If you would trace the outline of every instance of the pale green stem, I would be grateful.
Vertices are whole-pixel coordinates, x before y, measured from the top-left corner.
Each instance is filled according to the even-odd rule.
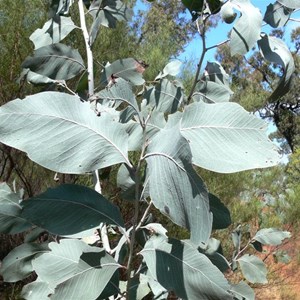
[[[88,85],[88,97],[92,97],[94,93],[94,81],[93,60],[93,55],[89,41],[89,34],[87,28],[85,17],[84,6],[83,0],[79,0],[78,3],[80,19],[81,29],[82,30],[85,43],[86,53],[87,59],[87,63]],[[95,188],[96,191],[101,194],[102,190],[101,189],[101,184],[100,182],[98,170],[94,170],[96,171],[93,171],[93,180]]]

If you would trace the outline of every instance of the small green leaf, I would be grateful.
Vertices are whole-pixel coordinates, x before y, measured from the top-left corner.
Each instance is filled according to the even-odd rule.
[[[23,71],[27,81],[35,85],[45,85],[50,84],[48,85],[55,83],[56,81],[47,77],[36,73],[31,71],[28,69],[24,69]]]
[[[81,236],[85,236],[84,231],[97,228],[102,223],[114,224],[123,227],[124,225],[119,209],[100,194],[92,189],[82,186],[70,184],[65,184],[53,189],[49,189],[45,192],[35,197],[28,199],[22,203],[23,209],[21,215],[29,220],[34,224],[45,229],[53,234],[64,235],[68,235],[77,234],[83,232]]]
[[[171,76],[175,77],[179,72],[182,65],[182,62],[178,60],[173,60],[165,66],[163,70],[155,79],[155,81],[163,78],[167,76]]]
[[[148,91],[145,96],[146,97],[148,106],[155,107],[159,111],[165,113],[171,113],[171,114],[176,112],[180,106],[183,100],[183,93],[181,87],[177,86],[171,81],[167,79],[162,79],[158,85]]]
[[[267,277],[267,270],[265,265],[262,260],[254,255],[252,255],[246,254],[236,260],[240,263],[239,264],[242,272],[244,276],[249,282],[254,283],[260,283],[264,284],[268,282]]]
[[[278,2],[275,2],[273,5],[272,3],[267,6],[267,10],[264,17],[264,21],[274,28],[281,27],[285,26],[289,19],[293,10],[284,6]]]
[[[138,61],[132,58],[125,58],[127,59],[122,59],[115,61],[111,64],[105,67],[102,74],[100,82],[100,84],[106,86],[109,82],[114,81],[114,78],[122,78],[130,82],[134,85],[141,85],[145,82],[142,76],[143,72],[145,71],[145,67],[142,62],[138,62]]]
[[[207,62],[206,69],[205,67],[204,77],[208,80],[216,83],[221,84],[229,88],[229,84],[230,80],[229,81],[229,76],[225,71],[221,64],[217,62]]]
[[[133,13],[132,9],[123,2],[119,0],[105,0],[101,1],[93,1],[89,8],[89,13],[93,16],[94,20],[91,27],[90,32],[90,45],[93,44],[98,34],[101,25],[107,27],[111,28],[115,28],[117,24],[117,21],[130,21]]]
[[[233,292],[234,295],[237,300],[255,300],[255,294],[253,290],[248,284],[243,281],[242,281],[237,284],[232,284],[230,291]]]
[[[51,1],[50,10],[50,15],[65,15],[69,14],[70,7],[71,7],[75,0],[53,0]]]
[[[253,240],[255,240],[265,245],[280,245],[284,239],[289,238],[291,237],[291,233],[287,231],[282,231],[275,228],[265,228],[258,231],[253,238]]]
[[[278,2],[287,7],[293,9],[299,9],[300,7],[300,2],[297,0],[278,0]]]
[[[66,80],[70,79],[74,77],[83,71],[85,67],[83,60],[78,51],[71,48],[65,45],[60,43],[44,46],[34,51],[34,56],[26,58],[22,65],[23,68],[27,68],[34,72],[50,78],[56,80]]]
[[[147,225],[140,227],[143,228],[144,228],[148,230],[149,232],[150,230],[151,235],[155,234],[156,235],[161,235],[167,237],[167,229],[166,229],[159,223],[148,223]]]
[[[21,217],[21,207],[20,203],[21,201],[20,197],[17,193],[13,193],[7,184],[3,182],[4,183],[0,183],[0,232],[8,234],[16,234],[24,231],[33,226],[28,221],[28,220]]]
[[[123,102],[129,105],[134,109],[137,114],[139,114],[139,108],[134,94],[132,90],[132,85],[128,82],[123,79],[119,78],[111,87],[107,87],[98,93],[94,95],[100,103],[106,105],[111,104],[108,106],[112,107],[116,101],[119,104]]]
[[[197,90],[193,95],[193,99],[196,101],[202,101],[210,103],[214,103],[227,102],[229,101],[233,93],[230,89],[223,85],[210,81],[201,81],[197,86]]]
[[[3,259],[0,271],[3,277],[5,282],[15,282],[23,279],[30,275],[34,269],[32,265],[32,260],[42,254],[49,251],[48,244],[25,243],[15,248]]]
[[[209,208],[208,197],[207,191],[202,180],[195,171],[191,163],[192,155],[187,141],[180,133],[178,127],[174,127],[170,129],[161,130],[151,141],[145,157],[148,165],[147,170],[147,177],[149,181],[150,196],[154,204],[162,213],[166,215],[175,223],[191,231],[191,239],[196,245],[205,244],[210,236],[212,223],[212,215]]]
[[[253,241],[251,244],[254,248],[256,251],[261,252],[263,251],[263,248],[261,243],[257,241]]]
[[[76,28],[76,26],[70,17],[66,17],[57,15],[45,23],[42,29],[38,29],[33,32],[29,38],[34,44],[36,49],[40,48],[47,45],[54,44],[58,43],[66,37],[72,30]]]
[[[291,261],[291,257],[287,254],[287,251],[283,250],[279,250],[274,253],[273,254],[274,259],[276,263],[282,263],[287,264]]]

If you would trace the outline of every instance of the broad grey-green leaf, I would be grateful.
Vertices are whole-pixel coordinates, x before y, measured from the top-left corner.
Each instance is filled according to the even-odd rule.
[[[83,60],[78,51],[70,47],[60,43],[44,46],[34,51],[34,56],[26,58],[22,65],[23,68],[27,68],[34,72],[50,78],[56,80],[66,80],[70,79],[74,77],[83,71],[85,67]]]
[[[235,8],[241,12],[241,16],[235,24],[231,32],[230,39],[230,43],[231,55],[239,54],[243,55],[250,51],[260,37],[261,29],[263,18],[258,8],[257,8],[251,4],[250,0],[232,0],[231,2]]]
[[[113,104],[109,105],[112,106],[116,102],[123,102],[129,105],[134,109],[137,114],[139,113],[139,108],[134,94],[132,90],[132,85],[128,82],[123,79],[119,78],[113,85],[102,90],[98,93],[94,96],[96,96],[98,101],[105,103],[109,102]]]
[[[112,276],[110,280],[100,295],[96,300],[99,300],[108,299],[110,296],[115,295],[119,293],[119,283],[120,281],[119,276],[119,272],[117,269],[114,274]]]
[[[227,102],[230,100],[231,96],[233,93],[229,88],[224,85],[210,81],[201,81],[198,85],[197,90],[193,95],[193,99],[196,101],[202,101],[210,103],[214,103]]]
[[[143,72],[144,72],[145,68],[142,63],[133,58],[125,58],[127,59],[122,59],[115,61],[111,64],[105,67],[102,74],[100,82],[101,85],[107,85],[109,82],[114,81],[114,78],[122,78],[130,82],[135,85],[141,85],[145,82],[142,76]]]
[[[50,14],[51,16],[58,15],[65,15],[69,14],[70,7],[71,7],[75,0],[52,0],[51,3],[50,10]]]
[[[281,27],[285,26],[285,25],[288,21],[290,16],[293,11],[293,9],[288,8],[276,1],[273,5],[272,3],[267,6],[267,9],[264,17],[264,21],[268,24],[274,28]]]
[[[69,184],[65,184],[53,189],[49,189],[43,193],[27,200],[22,203],[23,208],[21,216],[25,217],[34,224],[41,227],[54,234],[63,235],[70,235],[85,231],[90,229],[99,227],[101,222],[116,225],[123,227],[124,224],[120,212],[118,208],[100,194],[94,190],[84,186]]]
[[[59,283],[63,281],[71,276],[76,272],[79,261],[81,256],[83,252],[87,252],[91,251],[96,252],[100,252],[103,250],[96,247],[92,247],[88,245],[84,242],[76,239],[61,239],[59,243],[52,242],[48,245],[51,251],[43,254],[37,258],[32,262],[34,270],[37,274],[40,281],[48,282],[51,288],[53,288]]]
[[[145,299],[143,298],[151,292],[151,291],[148,284],[148,277],[143,274],[139,274],[139,278],[135,277],[132,280],[131,285],[129,291],[128,300],[140,300]],[[126,289],[128,282],[126,281],[120,281],[120,289],[123,294],[126,290]]]
[[[8,234],[16,234],[24,231],[28,229],[33,226],[28,221],[21,216],[21,207],[20,202],[21,200],[19,194],[13,193],[7,184],[3,182],[4,183],[0,183],[0,232]]]
[[[168,118],[167,123],[164,128],[167,129],[169,129],[175,126],[179,126],[178,125],[182,117],[183,113],[184,112],[178,111],[176,113],[168,115]]]
[[[90,32],[90,44],[93,44],[98,34],[101,25],[107,27],[111,28],[115,28],[117,24],[117,21],[129,21],[133,13],[132,9],[123,2],[119,0],[104,0],[100,1],[98,0],[92,2],[89,8],[89,13],[93,16],[94,20],[91,27]]]
[[[212,228],[215,229],[223,229],[228,227],[231,223],[231,219],[230,212],[226,206],[221,202],[219,198],[214,195],[210,193],[209,194],[209,199],[210,209],[213,215],[213,223]]]
[[[62,239],[59,244],[53,243],[49,244],[51,251],[35,259],[33,263],[34,268],[38,276],[39,280],[44,281],[49,283],[50,288],[55,288],[55,293],[49,298],[54,299],[96,299],[101,293],[116,270],[119,266],[105,251],[97,247],[92,247],[79,240]]]
[[[88,252],[81,255],[75,272],[70,276],[62,281],[56,286],[54,294],[49,298],[54,300],[69,299],[96,299],[103,291],[116,271],[121,266],[104,250],[100,252]]]
[[[205,253],[205,254],[209,259],[212,263],[214,265],[223,273],[224,273],[230,269],[230,265],[229,263],[224,256],[217,252],[216,253],[210,254]]]
[[[151,140],[147,150],[146,159],[148,166],[147,174],[149,181],[150,196],[155,206],[175,223],[188,229],[191,233],[191,239],[196,245],[205,244],[210,236],[212,223],[212,216],[209,206],[208,194],[205,186],[202,180],[194,170],[191,163],[192,155],[187,141],[180,133],[178,127],[173,128],[161,131]]]
[[[214,238],[210,238],[207,245],[206,249],[200,249],[202,248],[197,249],[202,253],[205,254],[216,267],[223,273],[227,271],[230,267],[230,264],[222,254],[222,248],[219,240],[218,240]]]
[[[243,281],[242,281],[237,284],[232,284],[231,286],[231,290],[229,291],[233,292],[234,295],[236,299],[241,300],[255,300],[255,294],[253,290],[248,284]]]
[[[229,76],[225,71],[219,62],[207,62],[204,75],[208,80],[213,82],[225,85],[227,87],[229,87]]]
[[[22,298],[26,299],[27,300],[49,300],[48,295],[53,293],[54,291],[54,289],[49,288],[49,284],[46,282],[38,281],[34,281],[24,286],[21,293]]]
[[[48,45],[58,43],[66,37],[72,30],[76,28],[76,26],[70,17],[66,17],[57,15],[46,22],[42,28],[43,29],[37,29],[33,32],[29,38],[34,44],[36,49]]]
[[[148,91],[145,96],[148,102],[148,106],[155,107],[158,111],[166,113],[175,113],[180,106],[183,100],[183,93],[181,87],[177,86],[171,81],[167,79],[162,79],[159,84]]]
[[[258,231],[253,238],[255,240],[265,245],[280,245],[284,239],[289,238],[291,237],[291,233],[287,231],[282,231],[275,228],[265,228]]]
[[[225,103],[207,104],[203,102],[198,102],[187,106],[183,114],[181,122],[181,133],[189,142],[193,156],[193,163],[199,166],[216,172],[229,173],[250,169],[269,167],[275,165],[279,162],[280,157],[276,147],[267,137],[266,132],[267,124],[246,111],[239,105],[235,103]]]
[[[3,259],[2,264],[0,269],[0,273],[2,274],[4,281],[9,282],[15,282],[23,279],[27,277],[34,270],[32,264],[32,260],[42,254],[49,251],[48,244],[25,243],[15,248]]]
[[[144,248],[140,253],[144,258],[152,276],[156,280],[165,288],[170,291],[174,291],[178,297],[185,299],[223,299],[234,299],[227,291],[231,288],[223,275],[210,261],[205,255],[199,252],[188,243],[174,239],[152,238],[146,244]]]
[[[103,114],[99,117],[91,110],[89,104],[80,102],[78,97],[63,93],[55,92],[45,92],[29,96],[24,100],[14,100],[5,105],[0,108],[0,141],[10,146],[26,152],[31,159],[41,165],[57,172],[80,174],[124,162],[130,164],[127,157],[127,135],[122,125],[116,121],[115,123],[108,114]]]
[[[153,278],[150,273],[148,269],[146,274],[149,286],[153,294],[155,300],[167,300],[169,292],[168,294],[168,292],[162,285],[158,283],[158,281]]]
[[[236,260],[240,263],[239,264],[242,272],[244,276],[249,282],[254,283],[260,283],[264,284],[268,282],[267,277],[267,269],[264,263],[261,259],[254,255],[253,255],[246,254]]]
[[[277,87],[270,97],[270,99],[277,99],[285,94],[289,91],[290,85],[292,80],[292,76],[295,70],[295,66],[293,58],[291,53],[286,45],[283,41],[278,38],[272,36],[264,35],[258,42],[259,47],[265,59],[269,60],[269,61],[280,65],[284,68],[284,73]]]
[[[139,123],[132,120],[124,124],[124,130],[125,128],[127,135],[128,133],[128,150],[131,151],[135,151],[141,149],[142,145],[143,135],[143,131]]]
[[[300,7],[300,2],[297,0],[278,0],[278,2],[287,7],[293,9],[299,9]]]

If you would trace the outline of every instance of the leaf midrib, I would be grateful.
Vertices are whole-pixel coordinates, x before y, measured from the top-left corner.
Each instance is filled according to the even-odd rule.
[[[29,115],[32,116],[36,116],[40,117],[41,116],[45,116],[49,118],[58,119],[63,121],[64,122],[68,122],[87,129],[95,133],[96,135],[101,137],[114,147],[121,155],[125,160],[124,162],[130,166],[131,166],[130,162],[118,146],[114,143],[108,138],[101,133],[90,127],[84,124],[76,122],[77,121],[69,119],[61,116],[51,115],[44,114],[30,113],[26,112],[28,113],[19,112],[21,113],[16,112],[10,113],[12,112],[7,113],[3,112],[5,113],[0,113],[1,116],[9,115],[8,116],[12,115],[12,116],[16,115],[25,116]]]

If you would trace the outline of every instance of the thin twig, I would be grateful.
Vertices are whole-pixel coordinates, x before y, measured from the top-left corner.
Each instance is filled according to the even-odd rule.
[[[229,39],[228,39],[224,41],[212,46],[206,48],[206,51],[209,51],[210,50],[218,47],[229,42],[231,40]]]
[[[300,22],[300,19],[290,18],[289,19],[290,21],[299,22]]]
[[[137,231],[139,211],[140,193],[140,187],[141,175],[140,175],[144,154],[145,153],[147,146],[146,136],[146,132],[147,122],[148,122],[150,118],[150,114],[149,114],[146,119],[142,126],[143,132],[142,150],[141,152],[139,161],[137,167],[135,171],[135,200],[134,209],[133,226],[130,239],[129,251],[129,255],[127,265],[127,280],[126,295],[126,299],[129,299],[129,291],[131,287],[132,281],[131,273],[132,269],[132,265],[133,255],[135,240],[136,231]]]
[[[237,260],[237,259],[249,246],[253,241],[251,238],[246,245],[241,249],[239,250],[237,254],[233,257],[232,262],[229,264],[232,265],[233,261]]]
[[[207,53],[205,35],[206,29],[205,24],[207,19],[204,19],[203,21],[202,30],[201,30],[198,19],[197,19],[196,23],[197,25],[198,31],[202,41],[202,51],[197,67],[196,73],[192,87],[187,99],[187,104],[189,104],[191,100],[195,89],[198,81],[199,76],[202,66],[205,57],[206,51]]]
[[[86,24],[83,0],[79,0],[78,3],[80,19],[81,30],[82,30],[84,38],[86,50],[87,59],[87,63],[88,85],[88,97],[92,97],[94,93],[94,81],[93,60],[93,55],[89,41],[89,35]],[[102,190],[101,189],[101,185],[99,177],[98,170],[94,170],[96,171],[93,171],[93,180],[95,185],[95,189],[97,192],[101,194]]]
[[[145,210],[144,214],[136,228],[137,231],[143,224],[143,223],[145,220],[147,216],[152,205],[152,200],[151,200],[148,205],[147,209]]]
[[[91,97],[94,93],[94,83],[93,62],[93,55],[89,41],[89,35],[85,19],[84,7],[83,0],[79,0],[78,3],[80,18],[81,29],[83,33],[85,43],[87,59],[87,63],[88,83],[88,89],[89,97]]]

